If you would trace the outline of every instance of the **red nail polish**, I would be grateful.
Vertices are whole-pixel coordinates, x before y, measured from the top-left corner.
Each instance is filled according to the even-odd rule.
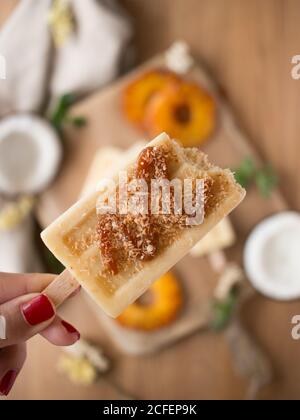
[[[13,386],[17,376],[18,372],[14,370],[11,370],[7,372],[1,380],[0,383],[0,395],[7,396],[11,390]]]
[[[61,321],[62,324],[67,331],[69,333],[78,335],[77,336],[77,340],[81,339],[80,338],[80,333],[70,324],[65,321]]]
[[[55,314],[54,308],[53,307],[47,296],[41,294],[37,296],[30,301],[21,305],[21,310],[25,319],[27,323],[33,326],[39,324],[48,320],[52,318]]]

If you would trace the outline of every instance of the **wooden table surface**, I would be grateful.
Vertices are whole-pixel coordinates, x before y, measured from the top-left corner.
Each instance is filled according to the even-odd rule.
[[[300,177],[298,173],[298,155],[300,148],[298,133],[300,126],[298,111],[300,104],[300,82],[291,78],[291,57],[300,53],[299,41],[300,35],[300,2],[296,0],[153,0],[123,0],[122,2],[133,16],[136,29],[136,44],[138,48],[138,60],[141,62],[167,47],[176,39],[185,39],[214,76],[231,105],[242,126],[261,155],[273,163],[281,177],[281,188],[291,208],[300,210]],[[149,379],[156,356],[143,359],[139,365],[128,356],[121,358],[113,351],[116,367],[111,376],[131,392],[140,388],[139,398],[242,398],[245,388],[244,382],[235,375],[227,348],[222,338],[213,334],[203,336],[197,335],[182,342],[160,354],[161,376]],[[300,398],[300,367],[298,363],[300,343],[292,340],[290,333],[292,316],[300,311],[299,302],[285,303],[272,303],[259,296],[245,309],[245,321],[260,343],[269,353],[275,368],[275,381],[259,395],[266,398]],[[119,395],[105,382],[90,390],[70,386],[62,378],[58,387],[56,376],[51,375],[51,369],[44,369],[43,348],[48,349],[48,345],[37,338],[31,342],[29,359],[23,376],[19,379],[11,398],[58,398],[60,393],[62,398],[115,398]],[[176,361],[188,353],[191,359],[190,368],[187,372],[179,371],[177,381],[170,389],[168,378],[173,373],[164,368],[164,360],[173,361],[176,370]],[[7,0],[0,8],[0,25],[5,18],[16,0]],[[125,365],[132,364],[132,375],[124,377],[122,369]],[[80,310],[70,318],[80,327]],[[104,335],[100,340],[110,352],[109,342]],[[264,323],[264,318],[272,315],[273,325]],[[42,383],[38,379],[42,368],[44,377]],[[90,337],[98,336],[90,326]],[[52,349],[54,362],[58,356],[56,350]],[[78,298],[79,309],[84,302]],[[223,387],[225,377],[227,387]],[[90,313],[91,324],[94,318]],[[192,369],[193,363],[198,369]],[[218,381],[210,379],[220,377]]]

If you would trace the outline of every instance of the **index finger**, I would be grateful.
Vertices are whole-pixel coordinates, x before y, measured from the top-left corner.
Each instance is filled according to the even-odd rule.
[[[38,273],[32,274],[22,274],[0,273],[0,304],[6,302],[15,298],[19,296],[37,292],[37,293],[41,292],[53,281],[56,276],[49,274],[42,274]]]

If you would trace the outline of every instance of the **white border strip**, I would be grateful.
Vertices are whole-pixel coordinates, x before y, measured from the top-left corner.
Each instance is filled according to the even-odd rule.
[[[6,321],[5,317],[0,315],[0,340],[5,340],[6,338]]]

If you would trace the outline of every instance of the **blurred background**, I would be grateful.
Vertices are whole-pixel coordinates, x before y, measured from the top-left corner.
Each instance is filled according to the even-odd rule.
[[[182,141],[184,146],[200,146],[214,163],[234,169],[237,181],[247,189],[247,197],[237,209],[169,273],[158,280],[147,294],[116,320],[108,319],[84,293],[62,307],[63,316],[78,328],[83,338],[77,347],[68,351],[52,347],[39,336],[30,341],[27,362],[9,399],[298,399],[300,395],[299,341],[296,315],[300,314],[300,268],[299,264],[300,234],[300,178],[298,173],[300,84],[298,73],[300,3],[296,0],[105,0],[4,0],[0,9],[0,271],[61,273],[62,266],[41,243],[39,233],[100,179],[110,174],[138,152],[146,141],[163,131]]]

